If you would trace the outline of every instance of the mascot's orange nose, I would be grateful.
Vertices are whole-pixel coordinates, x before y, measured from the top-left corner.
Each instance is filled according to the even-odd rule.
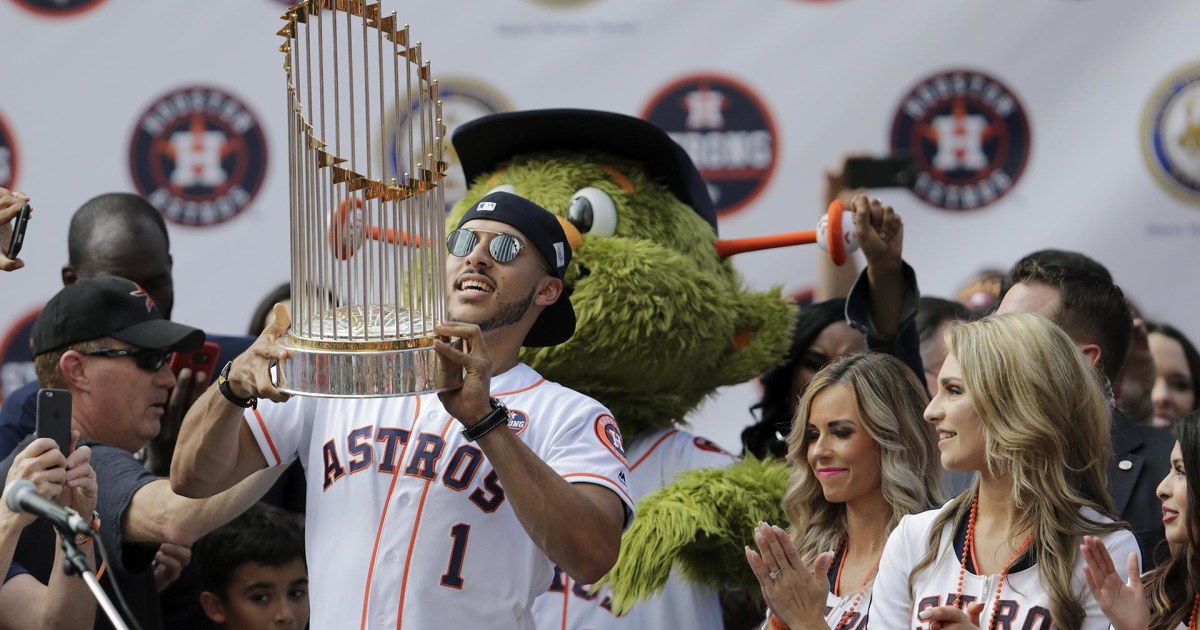
[[[848,253],[852,252],[858,248],[857,238],[853,226],[853,213],[845,209],[841,200],[835,200],[830,204],[826,215],[818,226],[818,229],[759,237],[727,240],[720,239],[715,242],[715,248],[719,257],[723,260],[740,253],[787,246],[816,243],[826,250],[835,264],[841,265],[846,262]]]
[[[573,252],[577,251],[578,248],[582,242],[582,235],[576,227],[566,219],[562,217],[556,217],[562,227]]]

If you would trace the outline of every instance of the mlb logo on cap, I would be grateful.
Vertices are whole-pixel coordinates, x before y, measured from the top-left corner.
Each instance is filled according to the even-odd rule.
[[[494,210],[496,206],[496,202],[481,202],[476,205],[476,210],[482,212],[490,212]]]

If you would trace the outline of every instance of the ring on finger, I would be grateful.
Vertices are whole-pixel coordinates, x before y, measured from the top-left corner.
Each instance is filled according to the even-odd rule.
[[[772,580],[772,581],[776,580],[780,573],[780,569],[776,569],[770,572],[769,571],[769,576]]]

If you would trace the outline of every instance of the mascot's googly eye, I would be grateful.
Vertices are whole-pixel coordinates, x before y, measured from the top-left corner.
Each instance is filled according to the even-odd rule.
[[[568,209],[567,218],[581,233],[602,237],[613,236],[617,225],[617,213],[615,205],[611,197],[602,190],[592,187],[587,187],[579,190],[574,194]]]
[[[515,187],[511,184],[501,184],[489,190],[485,195],[490,194],[496,192],[505,192],[515,194]]]

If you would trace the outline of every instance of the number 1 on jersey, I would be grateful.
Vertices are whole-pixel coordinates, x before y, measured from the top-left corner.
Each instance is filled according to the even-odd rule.
[[[461,572],[470,530],[470,524],[460,523],[451,527],[450,536],[453,540],[447,571],[441,578],[440,584],[447,587],[461,589],[464,583]]]

